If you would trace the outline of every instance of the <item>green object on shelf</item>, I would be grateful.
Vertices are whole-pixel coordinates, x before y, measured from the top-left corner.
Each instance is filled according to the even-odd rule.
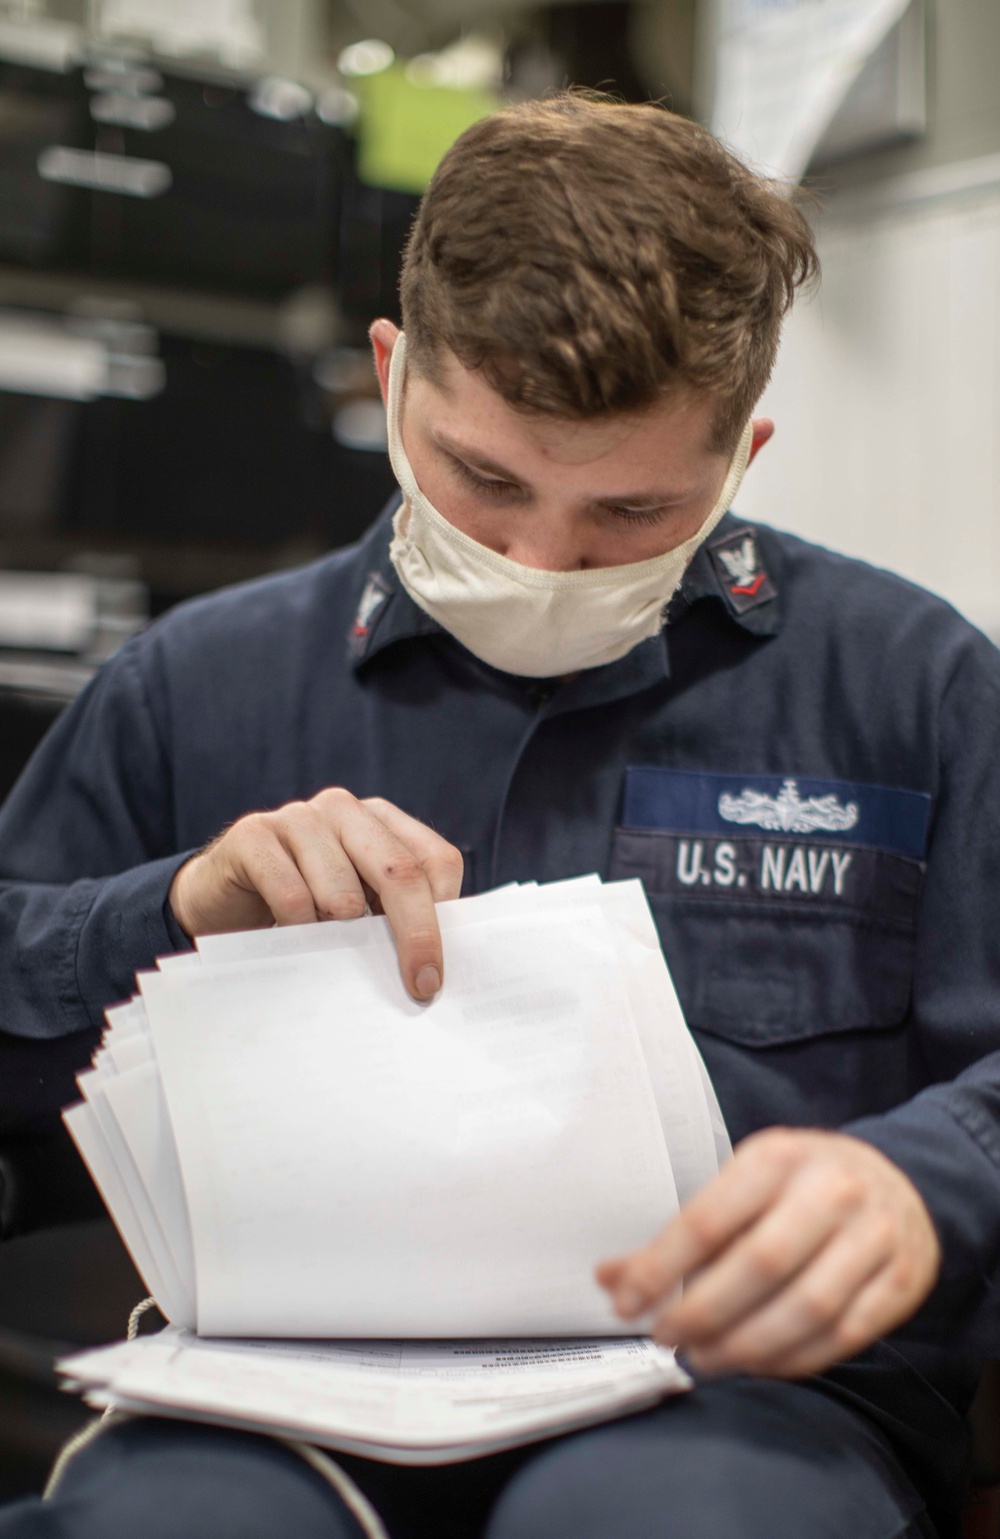
[[[394,190],[421,193],[425,189],[443,155],[468,127],[497,109],[497,99],[487,91],[411,83],[400,64],[351,83],[360,101],[358,173],[367,184]]]

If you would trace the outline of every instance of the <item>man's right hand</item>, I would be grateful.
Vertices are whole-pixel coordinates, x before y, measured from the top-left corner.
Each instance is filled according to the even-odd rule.
[[[443,976],[442,946],[434,902],[459,897],[464,866],[460,852],[428,827],[381,798],[359,800],[342,788],[329,788],[307,802],[292,802],[277,810],[245,815],[177,871],[168,896],[176,921],[189,937],[248,929],[361,917],[369,904],[386,915],[397,944],[401,974],[406,988],[416,999],[429,999],[440,989]]]

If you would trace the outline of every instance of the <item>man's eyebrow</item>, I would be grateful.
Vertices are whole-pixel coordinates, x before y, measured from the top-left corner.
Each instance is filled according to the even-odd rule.
[[[472,448],[452,441],[444,432],[434,428],[432,435],[437,443],[445,452],[479,470],[500,479],[522,486],[526,484],[521,477],[512,471]]]

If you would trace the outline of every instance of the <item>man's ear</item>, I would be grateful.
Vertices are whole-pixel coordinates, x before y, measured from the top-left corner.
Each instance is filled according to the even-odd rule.
[[[374,321],[369,329],[369,336],[373,349],[375,365],[379,381],[383,404],[388,407],[390,361],[396,340],[400,334],[399,328],[385,317]]]
[[[775,431],[775,425],[772,419],[765,418],[756,418],[752,421],[753,435],[748,464],[752,463],[760,450],[772,437]],[[378,325],[390,323],[377,322]]]

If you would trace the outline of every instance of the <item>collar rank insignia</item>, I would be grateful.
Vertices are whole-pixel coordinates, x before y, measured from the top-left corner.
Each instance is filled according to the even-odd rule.
[[[373,572],[368,575],[350,633],[351,648],[356,656],[361,656],[365,651],[376,620],[380,614],[389,595],[389,588],[378,573]]]
[[[709,553],[729,604],[735,614],[740,615],[769,601],[776,596],[776,589],[762,562],[756,534],[752,529],[745,527],[709,545]]]

